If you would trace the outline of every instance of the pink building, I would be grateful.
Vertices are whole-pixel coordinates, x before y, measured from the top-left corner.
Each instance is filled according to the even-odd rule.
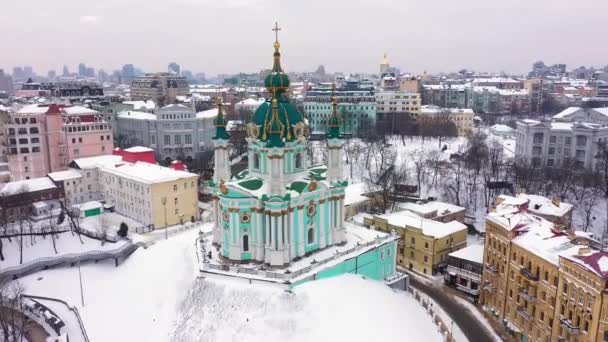
[[[107,154],[111,154],[113,147],[113,138],[110,124],[104,121],[100,113],[91,109],[79,106],[52,105],[28,105],[13,113],[9,113],[9,121],[5,126],[7,138],[9,168],[12,181],[43,177],[49,173],[67,169],[69,161],[75,159]]]

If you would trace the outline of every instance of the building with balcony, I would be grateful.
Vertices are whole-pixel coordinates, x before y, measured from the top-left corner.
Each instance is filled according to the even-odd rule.
[[[114,123],[117,127],[118,136],[117,137],[118,143],[121,147],[142,146],[149,147],[155,150],[157,160],[167,162],[178,159],[185,161],[189,163],[198,159],[203,152],[213,150],[212,138],[214,131],[213,121],[217,116],[217,108],[197,113],[189,107],[182,105],[169,105],[159,109],[154,113],[134,111],[125,111],[118,113]]]
[[[130,82],[130,96],[132,100],[150,100],[160,104],[166,104],[175,103],[177,96],[186,96],[189,91],[189,86],[185,77],[169,73],[152,73],[139,77],[137,77]]]
[[[113,146],[113,136],[110,124],[105,121],[100,113],[91,109],[79,106],[52,105],[28,105],[14,112],[9,113],[9,121],[5,125],[9,168],[11,175],[11,180],[21,180],[46,176],[49,173],[67,169],[68,161],[78,158],[107,154],[111,153]]]
[[[608,314],[608,302],[605,292],[607,287],[608,255],[601,251],[599,243],[591,239],[584,233],[568,229],[563,223],[567,210],[562,210],[562,214],[554,216],[543,215],[542,209],[534,206],[534,200],[525,195],[516,197],[502,196],[497,202],[495,209],[487,217],[484,250],[481,301],[487,311],[491,313],[519,339],[531,341],[604,341],[608,327],[603,318]],[[555,203],[546,198],[545,203]]]
[[[476,299],[479,297],[481,286],[481,280],[483,268],[483,245],[472,245],[448,254],[446,274],[444,272],[444,280],[446,284],[453,286]]]
[[[530,94],[526,89],[506,88],[499,88],[495,86],[474,86],[471,90],[469,105],[476,113],[512,113],[516,114],[523,113],[528,113],[530,109]]]

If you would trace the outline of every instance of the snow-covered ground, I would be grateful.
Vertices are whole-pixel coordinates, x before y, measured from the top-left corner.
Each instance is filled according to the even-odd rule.
[[[345,275],[324,280],[310,282],[298,287],[291,293],[233,282],[209,280],[197,282],[181,305],[178,322],[171,340],[187,342],[192,341],[381,341],[394,340],[398,335],[410,341],[443,341],[442,337],[421,305],[404,292],[395,292],[382,283],[363,279],[355,275]]]
[[[53,241],[50,234],[43,238],[42,236],[23,236],[23,263],[25,263],[43,258],[93,251],[101,251],[117,249],[127,242],[123,240],[116,243],[107,242],[102,245],[100,240],[94,239],[81,235],[82,243],[77,234],[69,232],[56,234],[55,243],[57,254],[53,246]],[[10,242],[6,239],[3,239],[3,249],[5,260],[0,262],[0,268],[10,267],[15,266],[20,264],[20,244],[18,238],[12,238]]]
[[[77,268],[61,268],[39,272],[18,280],[25,286],[25,293],[60,298],[78,307],[91,341],[287,341],[334,340],[365,341],[386,340],[405,335],[412,341],[444,341],[423,308],[405,293],[392,291],[382,283],[351,276],[346,276],[305,284],[295,289],[293,293],[257,285],[247,285],[224,280],[199,279],[194,243],[199,230],[193,229],[176,235],[167,240],[161,240],[147,249],[140,248],[118,267],[111,263],[88,264],[81,267],[84,292],[85,306],[81,306]]]

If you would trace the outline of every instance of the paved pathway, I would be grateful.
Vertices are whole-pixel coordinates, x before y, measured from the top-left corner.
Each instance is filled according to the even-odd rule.
[[[25,330],[25,336],[29,342],[46,342],[48,337],[50,336],[41,325],[34,321],[28,318],[21,313],[16,313],[21,319],[26,319]],[[10,311],[14,312],[14,309],[4,308],[0,308],[0,310]]]
[[[487,329],[483,323],[479,322],[477,317],[466,307],[456,301],[441,288],[430,285],[419,280],[414,276],[410,276],[410,285],[430,297],[443,308],[460,328],[470,342],[484,341],[495,341],[492,334]]]

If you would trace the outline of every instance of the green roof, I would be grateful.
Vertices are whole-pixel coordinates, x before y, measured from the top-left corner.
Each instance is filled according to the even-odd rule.
[[[244,181],[236,182],[236,184],[246,189],[253,191],[260,189],[263,185],[263,181],[262,180],[257,178],[252,178],[254,179],[249,179]]]

